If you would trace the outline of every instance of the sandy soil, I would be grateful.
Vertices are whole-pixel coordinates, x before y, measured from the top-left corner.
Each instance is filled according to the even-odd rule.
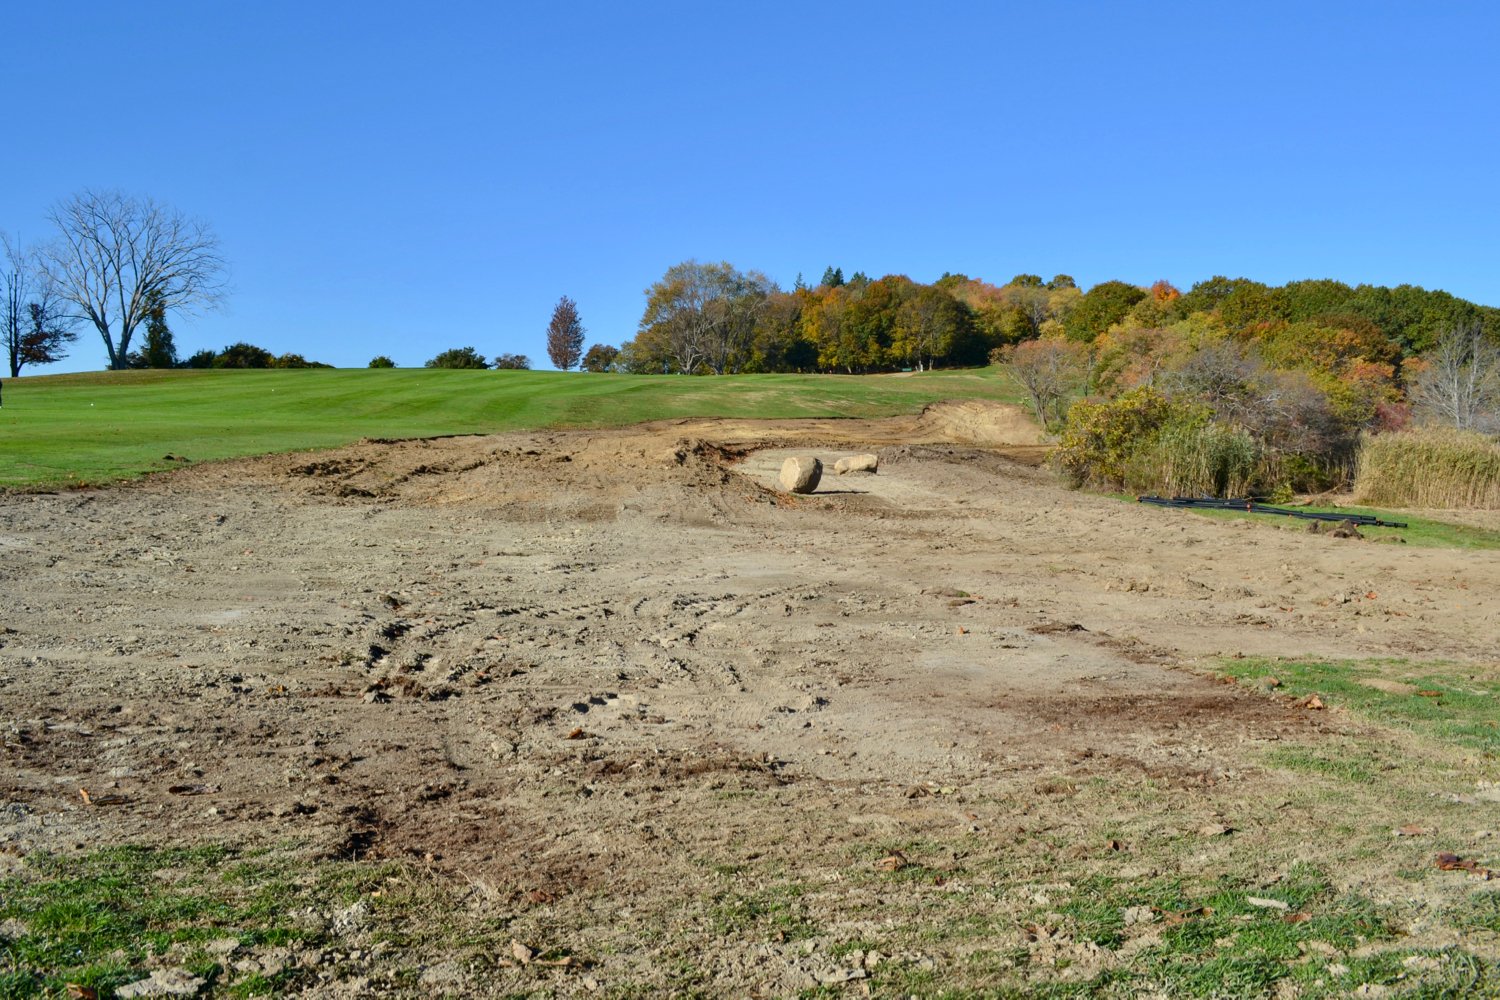
[[[1145,775],[1194,792],[1201,817],[1218,816],[1214,787],[1243,772],[1245,748],[1285,737],[1315,738],[1326,719],[1212,680],[1185,667],[1239,654],[1500,660],[1500,561],[1436,550],[1342,540],[1158,510],[1066,491],[1038,464],[1040,438],[1017,410],[966,402],[891,421],[677,421],[622,430],[364,443],[337,451],[197,466],[121,488],[0,497],[0,725],[4,725],[0,871],[30,850],[81,851],[121,842],[295,843],[311,857],[412,858],[481,888],[487,904],[602,958],[596,975],[646,976],[661,951],[603,947],[678,908],[688,935],[705,866],[726,863],[831,868],[853,848],[961,832],[1004,849],[1026,841],[1024,812],[965,806],[951,791],[993,804],[1048,782]],[[806,984],[807,967],[703,936],[696,952],[721,987],[778,991]],[[816,453],[830,469],[816,495],[790,498],[773,490],[783,458]],[[878,476],[832,476],[835,458],[868,449],[882,456]]]

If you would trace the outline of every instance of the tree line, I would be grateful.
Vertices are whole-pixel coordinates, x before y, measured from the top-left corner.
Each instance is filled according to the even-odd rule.
[[[1430,351],[1444,330],[1470,322],[1500,340],[1500,310],[1408,284],[1389,288],[1316,279],[1272,286],[1244,278],[1211,277],[1182,292],[1164,281],[1148,287],[1110,279],[1083,291],[1069,275],[1020,274],[999,285],[962,274],[947,274],[928,285],[899,274],[873,279],[858,271],[846,280],[841,267],[829,267],[815,286],[800,279],[786,291],[762,273],[728,264],[687,261],[670,267],[646,292],[646,305],[635,336],[618,347],[597,344],[581,357],[583,368],[645,374],[718,374],[748,372],[862,373],[986,364],[995,350],[1037,339],[1083,344],[1089,351],[1112,331],[1167,329],[1186,322],[1215,327],[1228,336],[1274,340],[1285,354],[1305,335],[1327,338],[1331,330],[1368,343],[1362,347],[1377,363],[1389,363]]]

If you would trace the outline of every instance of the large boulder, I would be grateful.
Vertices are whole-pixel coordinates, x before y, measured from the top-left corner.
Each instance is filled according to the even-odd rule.
[[[878,466],[878,456],[874,454],[864,454],[845,457],[838,460],[835,465],[835,472],[839,475],[850,473],[876,473]]]
[[[799,494],[808,494],[813,493],[820,481],[822,472],[822,465],[819,459],[809,456],[793,456],[786,459],[779,476],[779,484],[786,491]]]

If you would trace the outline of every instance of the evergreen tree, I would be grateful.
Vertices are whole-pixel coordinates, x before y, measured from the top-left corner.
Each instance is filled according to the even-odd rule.
[[[173,336],[166,322],[166,305],[160,292],[154,291],[148,294],[146,327],[144,343],[140,350],[130,355],[130,366],[136,368],[173,368],[179,364]]]

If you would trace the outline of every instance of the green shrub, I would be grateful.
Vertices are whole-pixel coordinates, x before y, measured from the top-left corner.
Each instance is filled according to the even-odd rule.
[[[489,367],[488,361],[471,346],[446,350],[425,362],[424,367],[428,368],[449,369],[485,369]]]
[[[1202,405],[1171,400],[1151,386],[1141,386],[1108,401],[1081,401],[1070,407],[1067,425],[1053,459],[1075,487],[1090,485],[1108,488],[1123,488],[1136,456],[1154,443],[1156,438],[1167,426],[1200,427],[1208,423],[1208,409]]]
[[[1362,440],[1358,458],[1355,492],[1363,503],[1425,508],[1465,508],[1500,509],[1500,440],[1480,433],[1449,430],[1421,430],[1369,436]]]

